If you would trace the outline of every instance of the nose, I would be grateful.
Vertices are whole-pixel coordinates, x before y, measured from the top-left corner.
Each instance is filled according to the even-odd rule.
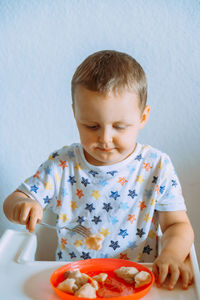
[[[102,145],[103,144],[107,145],[113,141],[113,136],[112,129],[110,128],[101,128],[101,130],[99,132],[99,141]]]

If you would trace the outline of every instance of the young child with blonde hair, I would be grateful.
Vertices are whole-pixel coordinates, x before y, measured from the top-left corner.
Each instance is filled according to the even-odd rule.
[[[58,232],[58,244],[55,258],[63,261],[110,257],[145,262],[154,261],[153,268],[158,284],[162,285],[170,273],[169,290],[174,287],[179,277],[181,277],[183,288],[187,288],[192,281],[192,270],[188,262],[188,258],[194,235],[190,222],[188,218],[180,184],[171,161],[168,155],[148,145],[143,145],[136,141],[138,133],[148,121],[150,110],[150,106],[146,104],[147,96],[147,83],[145,74],[139,63],[132,56],[116,51],[107,50],[94,53],[85,59],[77,69],[72,79],[72,107],[80,137],[80,143],[76,143],[53,152],[34,174],[18,187],[4,202],[4,213],[10,221],[25,225],[30,232],[34,231],[36,224],[42,220],[44,207],[50,207],[57,216],[57,226],[82,224],[95,233],[101,233],[104,237],[102,248],[98,251],[88,249],[80,235],[72,233],[64,229]],[[162,231],[162,249],[159,257],[157,251],[157,239],[159,225]]]

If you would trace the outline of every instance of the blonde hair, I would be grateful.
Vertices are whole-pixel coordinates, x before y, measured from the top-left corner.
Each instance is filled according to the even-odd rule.
[[[147,82],[145,73],[140,64],[132,57],[128,54],[112,50],[104,50],[92,54],[89,56],[79,65],[74,74],[71,83],[71,89],[73,105],[75,100],[74,97],[75,90],[77,85],[80,85],[92,91],[96,91],[100,93],[105,94],[111,91],[120,92],[126,89],[133,91],[139,96],[140,103],[139,104],[142,111],[145,107],[147,99]]]

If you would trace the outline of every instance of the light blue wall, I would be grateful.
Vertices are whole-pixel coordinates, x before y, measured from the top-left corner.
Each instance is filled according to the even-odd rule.
[[[65,0],[54,1],[48,0],[30,0],[2,1],[0,3],[0,200],[1,206],[5,197],[15,189],[22,180],[33,173],[43,160],[47,158],[50,152],[66,144],[78,141],[78,136],[71,108],[70,81],[75,69],[84,58],[95,51],[103,49],[113,49],[126,52],[133,56],[141,63],[147,74],[149,84],[148,101],[152,108],[151,116],[147,126],[140,135],[140,142],[148,143],[168,153],[172,159],[182,184],[190,218],[196,232],[196,247],[198,255],[200,251],[199,218],[200,160],[200,89],[199,85],[200,69],[200,1],[190,0],[145,0]],[[0,235],[7,228],[22,228],[7,222],[1,210],[0,217]]]

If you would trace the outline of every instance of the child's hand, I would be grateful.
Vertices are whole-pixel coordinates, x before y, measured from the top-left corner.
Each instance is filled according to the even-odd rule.
[[[187,289],[189,285],[191,285],[193,281],[193,276],[192,265],[191,267],[189,256],[183,263],[177,256],[173,256],[169,254],[171,253],[162,253],[154,262],[153,267],[153,271],[155,275],[157,286],[160,287],[164,283],[168,276],[169,273],[170,275],[168,287],[169,290],[172,290],[176,284],[179,278],[180,277],[181,277],[183,289]]]
[[[41,220],[43,215],[43,211],[41,205],[36,201],[29,198],[25,198],[18,201],[17,201],[13,208],[12,217],[12,221],[23,225],[26,225],[26,229],[30,232],[33,232],[37,223]]]

